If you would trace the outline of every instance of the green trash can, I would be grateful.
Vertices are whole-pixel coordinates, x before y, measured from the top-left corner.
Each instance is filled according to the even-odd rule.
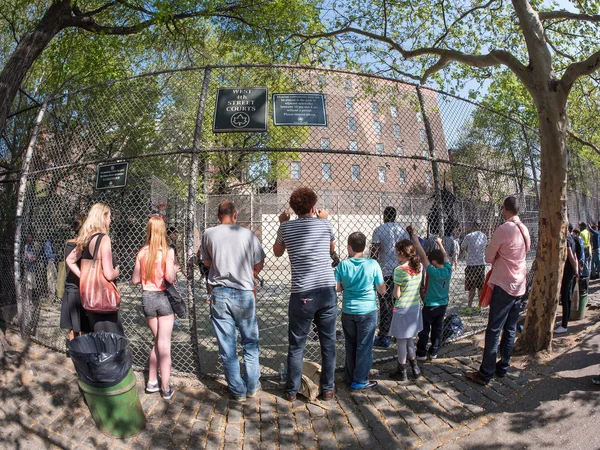
[[[130,437],[138,433],[144,428],[146,420],[140,402],[136,385],[136,379],[132,371],[131,353],[127,339],[123,336],[117,334],[105,332],[96,332],[77,337],[69,342],[69,351],[79,378],[78,383],[93,418],[99,430],[108,435],[120,438]]]
[[[128,374],[121,382],[114,386],[105,388],[97,388],[86,384],[79,379],[78,384],[83,392],[88,407],[98,429],[108,435],[119,438],[125,438],[138,434],[145,426],[146,420],[138,394],[135,376],[131,368]]]
[[[584,318],[587,310],[588,292],[589,280],[586,278],[578,280],[576,291],[573,296],[571,308],[570,320],[579,320]]]

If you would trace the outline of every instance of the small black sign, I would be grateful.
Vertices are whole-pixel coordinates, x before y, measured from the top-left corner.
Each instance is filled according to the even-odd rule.
[[[97,170],[96,189],[108,189],[125,187],[127,184],[128,162],[117,162],[119,163],[114,163],[99,165]]]
[[[213,133],[226,132],[259,132],[267,130],[267,112],[268,108],[267,101],[267,88],[223,88],[218,89],[214,116],[213,129]]]
[[[296,93],[292,94],[273,94],[274,125],[281,126],[327,126],[327,120],[324,95],[317,93]]]

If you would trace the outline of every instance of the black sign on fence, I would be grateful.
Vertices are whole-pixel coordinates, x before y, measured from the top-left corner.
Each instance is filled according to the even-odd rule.
[[[108,189],[125,187],[127,184],[128,162],[117,162],[119,163],[114,163],[99,165],[97,169],[96,189]]]
[[[296,93],[292,94],[273,94],[274,125],[279,126],[327,126],[327,118],[325,104],[325,98],[323,94],[315,93]]]
[[[267,113],[268,105],[267,88],[218,88],[213,127],[213,133],[224,132],[259,132],[267,130]]]

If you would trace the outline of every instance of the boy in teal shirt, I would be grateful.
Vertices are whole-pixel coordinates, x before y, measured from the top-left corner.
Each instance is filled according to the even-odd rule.
[[[364,257],[364,251],[366,244],[366,238],[364,234],[359,232],[353,232],[348,238],[348,250],[349,258],[344,260],[336,267],[335,274],[337,292],[343,292],[342,324],[345,337],[346,352],[345,371],[345,377],[352,391],[358,391],[372,388],[377,385],[377,381],[369,381],[369,374],[373,359],[372,353],[377,319],[377,300],[376,292],[385,293],[386,287],[381,269],[377,261]]]
[[[437,354],[441,343],[443,328],[443,323],[449,299],[449,290],[452,273],[452,267],[440,238],[436,239],[439,250],[435,249],[426,254],[419,241],[419,237],[411,227],[406,227],[408,231],[427,274],[427,289],[423,300],[424,306],[422,311],[423,321],[423,329],[419,333],[416,354],[418,360],[422,361],[428,358],[433,359],[437,358]],[[426,348],[431,334],[431,347]]]

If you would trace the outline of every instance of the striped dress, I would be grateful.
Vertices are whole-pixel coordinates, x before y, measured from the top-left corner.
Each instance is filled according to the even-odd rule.
[[[421,281],[422,273],[417,273],[411,269],[407,263],[394,269],[394,284],[400,286],[401,290],[400,298],[396,299],[393,311],[392,320],[389,333],[390,335],[399,339],[407,339],[415,337],[423,328],[419,290]]]

